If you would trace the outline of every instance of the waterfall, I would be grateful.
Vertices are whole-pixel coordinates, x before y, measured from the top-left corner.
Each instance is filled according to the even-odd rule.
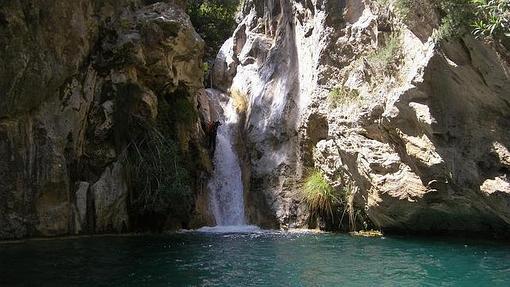
[[[218,129],[216,140],[216,148],[214,156],[214,162],[215,168],[214,173],[208,184],[210,195],[210,202],[212,211],[218,226],[238,226],[245,225],[244,199],[242,175],[239,158],[234,146],[238,130],[239,119],[235,108],[231,99],[227,98],[226,101],[220,102],[221,109],[224,113],[219,115],[219,119],[222,124]]]
[[[203,227],[197,230],[201,232],[224,233],[251,233],[262,232],[257,226],[246,225],[244,202],[244,192],[241,166],[235,145],[238,136],[240,125],[239,117],[232,98],[225,94],[217,90],[211,89],[207,89],[210,105],[214,107],[213,109],[217,114],[210,119],[221,121],[221,125],[218,129],[216,137],[216,147],[213,160],[214,162],[214,172],[208,183],[209,197],[209,202],[211,210],[216,222],[216,227]]]

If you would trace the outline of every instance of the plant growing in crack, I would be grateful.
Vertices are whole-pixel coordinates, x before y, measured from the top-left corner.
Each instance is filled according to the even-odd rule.
[[[340,224],[336,225],[341,228],[344,221],[345,216],[348,216],[348,230],[357,230],[357,221],[361,215],[361,210],[356,210],[354,202],[354,198],[357,191],[357,187],[354,183],[350,181],[346,183],[340,188],[336,188],[332,186],[324,174],[320,170],[315,170],[306,178],[301,191],[301,198],[307,205],[311,213],[311,217],[321,217],[324,219],[330,219],[332,223],[336,222]]]
[[[333,217],[333,210],[335,206],[342,202],[342,196],[332,187],[324,175],[321,171],[315,170],[307,177],[303,186],[302,191],[302,199],[307,203],[310,210],[313,215],[322,215],[327,214]]]
[[[328,98],[329,103],[332,108],[336,108],[346,104],[354,103],[358,102],[362,99],[361,98],[358,91],[353,89],[349,89],[343,86],[339,86],[341,87],[336,87],[329,91]]]
[[[398,64],[400,60],[402,52],[402,44],[401,35],[398,33],[390,33],[383,45],[368,55],[367,59],[372,67],[378,70],[385,72],[389,70],[393,70],[392,68]]]

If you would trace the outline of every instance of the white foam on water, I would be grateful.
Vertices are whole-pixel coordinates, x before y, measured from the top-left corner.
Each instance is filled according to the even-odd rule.
[[[263,230],[258,227],[254,225],[229,225],[223,226],[219,225],[219,226],[210,227],[208,226],[197,229],[196,232],[209,233],[220,233],[218,234],[225,233],[260,233],[264,232]]]

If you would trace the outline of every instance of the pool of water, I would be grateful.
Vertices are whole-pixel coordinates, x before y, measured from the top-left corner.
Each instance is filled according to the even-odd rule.
[[[253,233],[231,234],[208,232],[191,232],[153,236],[99,237],[0,244],[0,286],[510,286],[510,245],[503,243],[468,241],[457,239],[423,239],[399,237],[363,238],[334,234],[303,234],[276,232],[258,232]]]

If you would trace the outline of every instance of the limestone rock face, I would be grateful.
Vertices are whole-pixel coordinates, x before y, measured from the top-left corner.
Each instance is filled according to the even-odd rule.
[[[249,202],[258,203],[254,208],[248,207],[247,217],[255,223],[270,227],[280,224],[276,222],[271,223],[269,219],[275,217],[269,215],[264,218],[256,211],[268,206],[276,213],[281,224],[289,224],[296,221],[298,214],[297,205],[290,195],[299,176],[296,172],[297,162],[297,123],[299,112],[300,81],[298,51],[303,51],[310,41],[300,43],[296,35],[297,31],[294,22],[293,5],[288,1],[246,1],[243,8],[245,17],[235,32],[233,38],[227,41],[220,51],[213,70],[213,81],[218,89],[228,90],[248,100],[244,132],[250,164]]]
[[[128,190],[127,183],[126,174],[123,174],[123,166],[115,162],[111,167],[107,167],[101,178],[93,185],[91,187],[91,191],[94,197],[95,213],[96,220],[95,225],[97,232],[113,231],[126,231],[128,226],[127,203]]]
[[[249,100],[245,127],[252,179],[249,192],[262,196],[273,211],[280,226],[306,226],[307,211],[296,195],[308,169],[321,169],[335,188],[342,189],[353,186],[355,207],[377,228],[402,232],[455,232],[508,233],[510,229],[509,213],[510,185],[509,153],[510,99],[510,70],[507,50],[503,47],[473,39],[468,35],[456,40],[436,41],[434,30],[439,26],[439,17],[434,10],[410,23],[402,23],[394,16],[392,4],[382,7],[374,0],[320,1],[246,1],[243,8],[243,19],[233,36],[221,50],[214,68],[218,89],[242,92]]]
[[[144,5],[152,1],[119,0],[96,1],[86,0],[52,1],[40,0],[32,2],[9,0],[0,6],[0,147],[0,239],[30,236],[47,236],[86,232],[109,232],[124,231],[131,226],[128,210],[129,182],[126,178],[121,157],[129,143],[161,117],[167,117],[173,110],[160,110],[159,103],[162,97],[183,97],[196,106],[196,94],[202,87],[201,56],[203,52],[203,42],[193,28],[179,1]],[[186,126],[176,123],[168,128],[177,130],[184,151],[190,145],[201,146],[200,125]],[[134,119],[143,127],[133,128]]]

